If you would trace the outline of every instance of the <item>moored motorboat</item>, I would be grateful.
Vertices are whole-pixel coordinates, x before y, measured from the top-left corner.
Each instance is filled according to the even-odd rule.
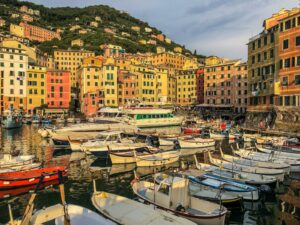
[[[144,181],[135,180],[131,183],[133,191],[140,199],[146,202],[154,205],[162,209],[182,217],[189,219],[198,224],[205,225],[224,225],[225,221],[225,217],[227,212],[226,208],[218,204],[194,197],[189,195],[189,180],[181,177],[173,177],[169,176],[161,181],[158,185],[156,182]]]
[[[109,154],[112,164],[121,164],[132,163],[136,163],[136,159],[133,151],[119,152],[110,151]],[[148,146],[146,146],[144,147],[136,148],[135,150],[137,155],[148,155],[159,152],[160,150],[156,148]]]
[[[259,200],[259,193],[257,187],[248,185],[246,184],[232,179],[226,178],[221,177],[210,174],[206,174],[198,175],[192,171],[185,171],[183,174],[188,176],[189,180],[193,182],[194,183],[214,189],[218,191],[218,190],[222,189],[222,191],[236,198],[241,197],[245,200],[255,201]]]
[[[0,160],[0,169],[4,169],[11,168],[19,166],[27,165],[32,163],[34,161],[35,157],[34,155],[27,155],[13,156],[9,154],[3,154],[3,156]]]
[[[211,155],[209,151],[208,154],[210,163],[216,166],[230,170],[234,171],[252,173],[262,175],[266,175],[275,176],[279,181],[283,181],[285,172],[283,170],[279,169],[271,169],[255,167],[250,166],[246,166],[234,163],[229,163],[229,162],[214,158]]]
[[[144,155],[140,155],[136,154],[136,151],[134,151],[136,161],[136,165],[139,167],[149,167],[160,166],[164,165],[171,164],[178,161],[179,159],[180,152],[176,150],[172,150],[174,151],[167,151],[151,154]]]
[[[7,168],[0,169],[0,174],[3,173],[12,172],[23,171],[33,169],[39,168],[41,167],[41,163],[30,163],[28,164],[16,166],[14,166]]]
[[[12,110],[9,110],[5,111],[1,121],[2,125],[3,128],[7,129],[11,129],[18,128],[22,127],[22,115],[19,113]]]
[[[289,174],[290,170],[290,165],[289,165],[285,163],[266,162],[261,162],[252,160],[244,159],[239,157],[233,156],[226,154],[223,153],[222,149],[220,149],[221,156],[224,160],[229,162],[238,164],[246,166],[250,166],[263,168],[272,169],[280,169],[284,171],[286,173],[284,174]]]
[[[295,158],[296,159],[300,159],[300,151],[296,150],[296,151],[288,149],[281,148],[277,148],[270,146],[268,146],[256,145],[257,150],[261,152],[272,154],[276,156],[289,157]]]
[[[135,225],[154,225],[161,224],[159,225],[184,224],[189,225],[196,224],[191,221],[177,216],[159,209],[155,209],[152,207],[130,199],[117,195],[110,193],[104,192],[100,192],[94,191],[92,198],[92,202],[95,208],[105,216],[118,223],[118,224]]]
[[[263,175],[257,174],[238,171],[233,171],[229,169],[217,167],[212,165],[203,163],[199,163],[195,155],[196,168],[202,171],[213,174],[213,175],[218,176],[225,178],[234,179],[240,182],[258,186],[265,185],[272,186],[270,187],[275,187],[277,182],[277,181],[276,177],[268,175]]]
[[[291,157],[282,157],[277,155],[260,152],[252,151],[254,150],[238,149],[240,150],[235,150],[234,153],[235,154],[243,158],[255,161],[263,162],[278,163],[285,163],[289,165],[290,165],[290,171],[293,172],[300,172],[300,159],[295,159]]]

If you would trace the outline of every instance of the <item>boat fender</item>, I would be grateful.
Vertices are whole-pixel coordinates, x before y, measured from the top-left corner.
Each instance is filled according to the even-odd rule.
[[[186,212],[185,207],[183,207],[181,203],[179,203],[176,208],[176,211],[185,212],[185,210]]]

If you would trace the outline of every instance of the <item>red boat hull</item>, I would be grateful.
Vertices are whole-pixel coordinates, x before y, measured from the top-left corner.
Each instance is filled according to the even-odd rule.
[[[12,189],[8,189],[0,190],[0,199],[7,198],[20,195],[23,194],[28,193],[35,190],[36,186],[37,185],[29,185],[31,186],[20,187]],[[42,184],[39,188],[39,190],[44,189],[44,188],[49,186],[58,184],[60,182],[57,180],[51,180],[53,181],[46,182]]]
[[[201,128],[190,128],[186,127],[184,128],[183,129],[183,133],[186,134],[201,134]]]
[[[39,169],[28,170],[26,171],[12,172],[0,174],[0,189],[8,189],[21,187],[26,186],[35,185],[38,183],[41,176],[44,175],[43,182],[43,183],[55,180],[58,180],[58,171],[63,171],[63,176],[66,176],[67,171],[65,166],[59,166],[57,167],[51,167]]]

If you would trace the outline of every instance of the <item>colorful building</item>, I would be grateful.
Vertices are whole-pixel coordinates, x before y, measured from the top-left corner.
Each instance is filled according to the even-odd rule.
[[[247,97],[247,67],[244,63],[243,65],[240,60],[231,60],[217,57],[213,56],[206,59],[206,63],[204,73],[204,103],[210,105],[216,105],[216,107],[222,106],[232,108],[236,113],[241,113],[246,111]]]
[[[300,107],[300,9],[298,8],[287,12],[287,15],[283,18],[279,19],[278,52],[279,63],[279,67],[278,80],[280,84],[279,89],[280,97],[277,98],[275,102],[277,106],[292,107]]]
[[[26,93],[27,81],[26,77],[26,73],[28,66],[28,56],[26,55],[24,50],[17,48],[12,48],[0,47],[0,76],[1,80],[0,85],[1,92],[0,103],[0,111],[2,115],[5,110],[13,109],[17,109],[26,111],[27,102]]]
[[[84,59],[83,62],[82,66],[77,70],[78,75],[78,81],[80,89],[80,91],[79,98],[81,102],[86,98],[90,97],[91,96],[85,94],[92,93],[94,93],[99,90],[103,89],[103,81],[102,76],[103,78],[102,72],[103,58],[102,56],[99,56],[95,57],[89,57]],[[80,106],[85,107],[83,104]]]
[[[70,102],[71,98],[71,83],[70,81],[71,75],[69,71],[57,70],[48,70],[46,74],[46,82],[47,86],[46,91],[46,102],[47,104],[49,109],[60,109],[64,110],[69,109]]]
[[[87,57],[91,57],[95,56],[95,53],[90,51],[82,50],[54,50],[54,55],[55,67],[57,70],[61,70],[70,71],[71,75],[71,86],[73,87],[77,87],[78,82],[76,74],[77,74],[77,70],[81,65],[83,61],[83,59]]]
[[[204,102],[204,68],[200,68],[196,70],[196,89],[197,101],[199,104],[203,104]]]
[[[121,106],[134,101],[136,98],[136,75],[128,70],[119,70],[118,73],[118,105]]]
[[[177,104],[184,106],[192,105],[197,103],[197,82],[196,71],[194,70],[180,70],[176,71],[177,91]]]
[[[26,23],[22,22],[21,21],[20,25],[24,30],[24,37],[30,39],[28,40],[42,42],[49,41],[56,38],[59,39],[61,39],[60,35],[57,33],[53,31],[48,30],[41,27],[30,25]]]
[[[115,64],[114,60],[111,57],[104,62],[103,67],[102,73],[103,77],[102,76],[103,87],[102,91],[103,89],[104,102],[103,100],[104,106],[113,107],[117,107],[118,105],[118,82],[117,78],[118,72],[118,68]]]
[[[76,39],[71,41],[71,46],[76,46],[83,47],[84,43],[83,40],[80,39]]]
[[[46,105],[46,88],[47,84],[46,73],[47,72],[46,67],[30,66],[29,65],[27,72],[26,71],[27,81],[27,113],[30,114],[34,114],[36,113],[36,109],[45,105]]]

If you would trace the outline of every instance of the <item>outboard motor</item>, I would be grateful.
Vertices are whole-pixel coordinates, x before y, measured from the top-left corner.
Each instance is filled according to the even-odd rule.
[[[264,184],[260,186],[260,191],[265,193],[269,193],[273,190],[270,188],[270,186]]]
[[[176,149],[180,149],[181,147],[178,140],[175,140],[173,141],[174,147],[172,148]]]

